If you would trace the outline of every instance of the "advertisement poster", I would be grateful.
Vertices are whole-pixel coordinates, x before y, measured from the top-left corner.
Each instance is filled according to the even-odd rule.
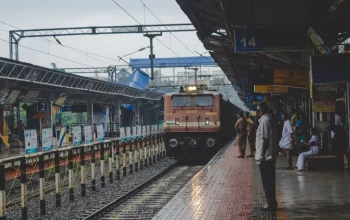
[[[131,128],[130,127],[126,127],[126,137],[129,138],[132,136],[131,133]]]
[[[156,132],[156,125],[151,125],[151,134],[155,134]]]
[[[146,128],[146,135],[150,135],[150,126],[147,125]]]
[[[37,153],[38,151],[37,130],[26,130],[24,131],[25,143],[25,153],[28,154]]]
[[[42,150],[43,152],[52,150],[53,148],[53,140],[52,129],[50,128],[46,128],[48,129],[42,129]]]
[[[125,129],[126,128],[122,127],[120,129],[120,137],[123,141],[124,138],[126,138]]]
[[[336,96],[336,85],[328,84],[322,84],[318,85],[314,85],[313,87],[313,91],[312,110],[314,112],[335,112]]]
[[[58,129],[57,132],[57,147],[62,147],[67,145],[66,140],[66,132],[65,128],[60,128],[62,129]]]
[[[79,126],[71,128],[73,129],[73,146],[76,146],[82,144],[81,133],[82,135],[81,127]]]
[[[160,125],[159,126],[159,131],[161,134],[164,130],[164,125],[162,124]]]
[[[146,126],[143,126],[142,129],[142,134],[143,136],[147,136],[147,133]]]
[[[85,126],[84,129],[85,140],[85,144],[89,144],[93,143],[92,133],[92,129],[91,126]]]
[[[97,138],[99,142],[105,141],[104,140],[104,132],[103,125],[97,125]]]
[[[137,137],[141,137],[142,135],[142,131],[141,126],[137,126],[136,129],[137,129],[136,134]]]

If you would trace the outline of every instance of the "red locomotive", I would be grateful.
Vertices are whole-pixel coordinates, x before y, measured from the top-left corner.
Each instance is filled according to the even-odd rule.
[[[180,89],[179,93],[171,93],[165,94],[164,101],[164,125],[165,141],[169,156],[178,159],[198,159],[209,158],[214,154],[231,138],[235,135],[235,131],[234,127],[236,120],[236,113],[241,109],[227,101],[224,100],[221,93],[214,91],[208,91],[205,85],[195,85]]]

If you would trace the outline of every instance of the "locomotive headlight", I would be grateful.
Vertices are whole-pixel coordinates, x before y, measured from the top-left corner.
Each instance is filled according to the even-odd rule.
[[[205,125],[209,125],[209,118],[205,118]]]
[[[180,122],[179,118],[176,118],[175,121],[175,125],[179,125],[179,120]]]
[[[177,147],[178,143],[179,142],[175,139],[171,139],[169,142],[169,146],[173,148]]]
[[[208,138],[206,141],[206,145],[209,147],[214,147],[216,142],[215,141],[213,138]]]

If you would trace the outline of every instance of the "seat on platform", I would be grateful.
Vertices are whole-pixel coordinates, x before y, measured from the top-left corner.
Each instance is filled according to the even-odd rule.
[[[343,156],[335,155],[313,155],[309,157],[307,161],[309,171],[324,171],[339,170],[343,170],[344,168],[344,158]]]

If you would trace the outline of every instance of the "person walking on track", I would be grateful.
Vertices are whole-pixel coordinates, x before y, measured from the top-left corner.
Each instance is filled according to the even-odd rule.
[[[245,117],[243,112],[241,112],[237,114],[237,115],[239,119],[237,121],[235,125],[235,129],[237,130],[237,142],[238,154],[237,158],[244,158],[245,154],[246,143],[247,135],[247,121]]]
[[[285,151],[287,159],[287,165],[284,169],[288,170],[292,170],[293,169],[292,162],[292,150],[294,146],[294,133],[291,121],[288,119],[288,115],[287,113],[283,113],[282,117],[284,121],[282,135],[281,139],[279,143],[280,147],[281,148]]]
[[[249,150],[247,158],[248,157],[254,157],[255,145],[255,124],[249,112],[245,112],[245,116],[247,121],[247,138],[248,152]]]
[[[259,209],[263,211],[274,211],[277,209],[276,192],[276,183],[275,170],[276,160],[278,152],[277,135],[277,122],[269,113],[268,115],[269,110],[268,106],[266,102],[262,102],[258,104],[258,113],[260,117],[259,122],[259,126],[257,130],[256,137],[256,150],[255,159],[259,161],[259,167],[264,190],[267,202],[267,204]]]

